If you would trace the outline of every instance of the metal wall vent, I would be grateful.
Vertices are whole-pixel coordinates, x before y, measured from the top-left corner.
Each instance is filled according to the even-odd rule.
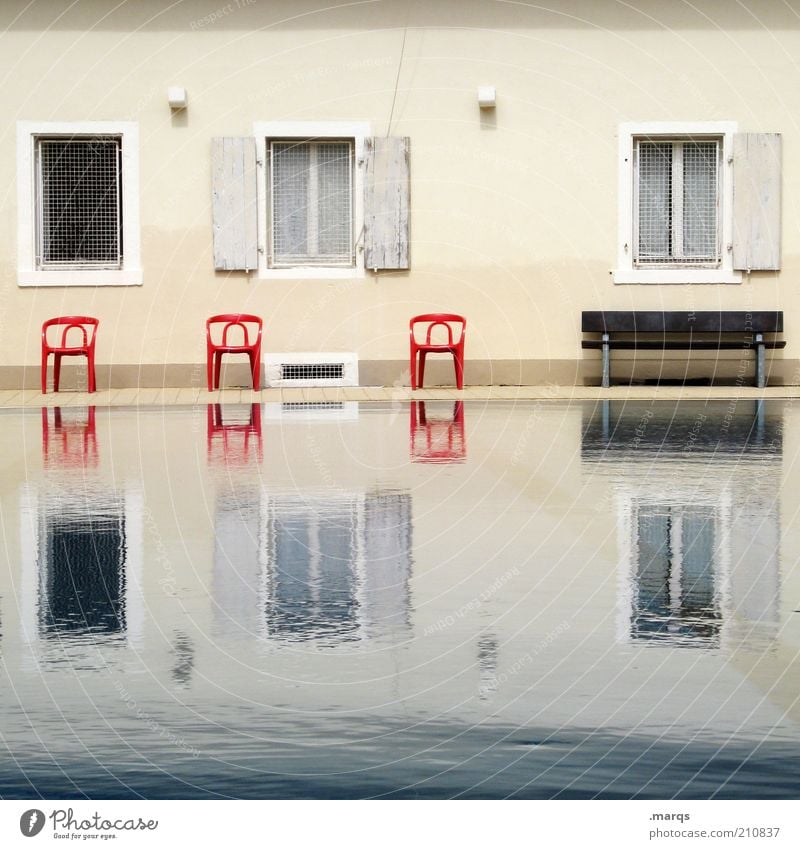
[[[356,353],[322,353],[315,352],[287,353],[271,352],[264,355],[264,372],[266,385],[272,387],[337,387],[358,386],[358,359]]]
[[[344,378],[344,362],[333,363],[281,363],[281,380],[285,381],[296,380],[306,381],[311,380],[340,380]]]

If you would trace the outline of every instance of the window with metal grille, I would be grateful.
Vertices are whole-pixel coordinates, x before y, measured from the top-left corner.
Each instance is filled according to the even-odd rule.
[[[354,266],[353,211],[353,140],[309,141],[286,140],[269,142],[270,162],[270,210],[269,263],[271,267],[288,267],[300,265]]]
[[[687,265],[717,267],[721,263],[720,212],[720,197],[721,139],[700,139],[686,138],[671,140],[636,139],[634,146],[634,227],[635,263],[641,267]]]
[[[121,137],[57,138],[40,138],[36,138],[37,204],[37,267],[118,269],[122,267],[122,230]]]

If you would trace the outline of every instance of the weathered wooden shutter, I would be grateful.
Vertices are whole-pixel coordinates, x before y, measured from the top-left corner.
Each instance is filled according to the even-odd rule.
[[[751,271],[780,269],[781,256],[781,135],[774,133],[764,133],[754,134],[734,134],[733,149],[733,231],[733,267],[737,270]]]
[[[365,218],[364,233],[365,267],[369,269],[407,269],[409,265],[409,137],[368,137],[365,141],[365,199],[364,210]]]
[[[212,197],[214,264],[216,270],[254,270],[258,264],[258,246],[256,184],[257,175],[255,138],[218,137],[212,139]]]

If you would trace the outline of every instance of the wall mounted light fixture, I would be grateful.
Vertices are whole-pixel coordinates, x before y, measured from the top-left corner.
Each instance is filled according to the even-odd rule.
[[[481,109],[490,109],[496,107],[496,88],[493,86],[478,86],[478,104]]]
[[[186,89],[182,87],[169,87],[167,91],[168,100],[170,108],[174,110],[186,109],[188,105],[188,95]]]

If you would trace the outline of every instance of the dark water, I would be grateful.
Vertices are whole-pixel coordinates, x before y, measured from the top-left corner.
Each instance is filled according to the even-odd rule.
[[[1,414],[3,570],[0,574],[0,796],[7,798],[796,798],[800,793],[798,530],[794,528],[800,497],[791,484],[800,424],[790,402],[706,403],[347,404],[51,411]]]

